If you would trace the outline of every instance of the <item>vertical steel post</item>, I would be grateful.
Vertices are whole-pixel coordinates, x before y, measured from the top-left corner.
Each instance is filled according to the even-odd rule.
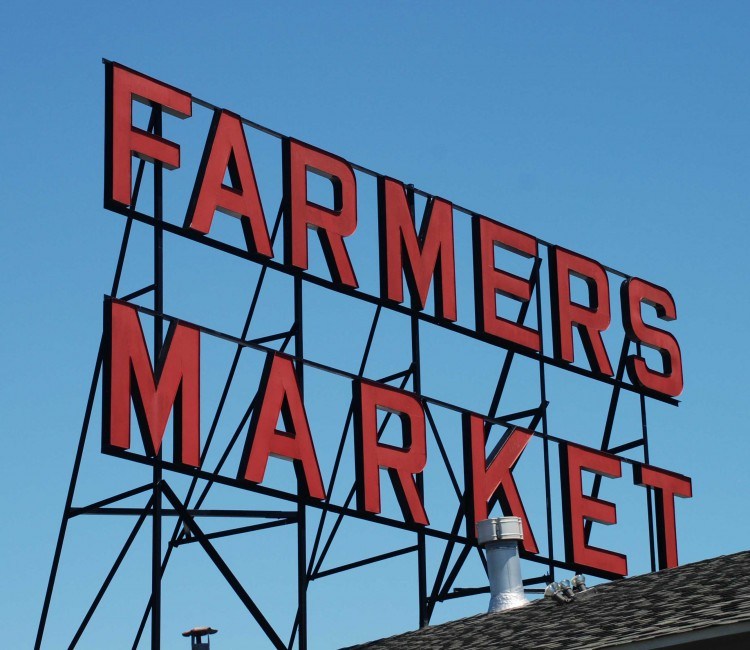
[[[308,583],[307,574],[306,533],[306,507],[300,498],[297,503],[297,534],[298,554],[297,561],[298,583],[298,650],[307,650],[307,587]],[[303,307],[303,283],[301,275],[297,274],[294,278],[294,308],[296,373],[301,395],[304,399],[304,366]],[[302,493],[301,479],[298,479],[298,495]]]
[[[647,487],[646,500],[647,508],[649,540],[650,563],[652,572],[656,571],[656,557],[655,542],[653,494],[652,488]],[[646,464],[650,464],[649,455],[648,434],[646,410],[646,403],[644,393],[639,394],[640,401],[641,423],[642,429],[644,461]],[[641,356],[641,344],[637,343],[636,347],[638,356]]]
[[[161,589],[162,503],[161,486],[162,474],[161,449],[154,460],[153,473],[153,514],[151,580],[152,601],[151,622],[151,650],[160,650],[161,606]],[[154,318],[154,339],[153,343],[155,366],[158,362],[163,342],[163,321],[161,315],[163,311],[163,170],[160,161],[154,161],[154,186],[153,190],[154,212],[154,310],[157,314]],[[162,111],[158,105],[152,108],[154,120],[154,131],[157,136],[162,136]]]
[[[535,285],[536,301],[537,325],[540,339],[539,368],[541,414],[543,441],[543,450],[545,473],[545,494],[548,552],[548,571],[550,581],[554,581],[555,574],[554,555],[554,544],[552,522],[551,485],[550,474],[549,447],[548,433],[546,381],[545,364],[543,356],[544,343],[542,302],[541,297],[541,264],[537,264],[536,269]]]
[[[420,530],[417,534],[418,589],[419,593],[419,628],[425,627],[429,621],[427,594],[426,549],[426,538],[424,533]],[[411,317],[411,326],[413,381],[413,388],[416,395],[421,398],[420,344],[419,339],[419,320],[414,313]],[[424,502],[424,483],[423,474],[419,473],[416,478],[416,485],[420,499]]]
[[[429,611],[427,597],[426,544],[426,535],[420,530],[417,534],[418,596],[419,600],[418,614],[419,620],[419,628],[425,627],[429,621]],[[421,379],[420,347],[419,328],[419,319],[417,315],[419,307],[415,299],[413,295],[410,302],[411,310],[410,322],[411,328],[411,354],[412,384],[413,392],[421,399],[422,390]],[[412,216],[416,225],[416,218],[414,185],[407,185],[407,197]],[[419,473],[416,478],[416,485],[420,499],[424,502],[424,483],[423,474]]]

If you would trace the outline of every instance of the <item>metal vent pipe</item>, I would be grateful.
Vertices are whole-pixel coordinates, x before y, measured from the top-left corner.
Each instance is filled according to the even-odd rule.
[[[485,548],[486,553],[491,594],[488,612],[492,613],[522,606],[528,603],[524,593],[518,547],[518,542],[523,539],[522,522],[519,517],[502,517],[482,521],[477,524],[479,544]]]

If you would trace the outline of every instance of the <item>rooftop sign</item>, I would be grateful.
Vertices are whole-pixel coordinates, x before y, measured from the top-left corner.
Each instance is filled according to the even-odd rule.
[[[279,519],[299,526],[299,602],[293,635],[305,638],[305,601],[308,582],[334,572],[412,552],[418,556],[419,622],[426,625],[436,604],[453,597],[450,589],[469,552],[477,547],[476,527],[497,503],[504,514],[521,517],[524,527],[522,557],[548,567],[542,582],[562,568],[613,578],[629,573],[625,554],[590,544],[592,524],[616,524],[616,504],[598,498],[603,480],[630,481],[635,491],[648,490],[648,524],[661,568],[678,564],[674,498],[691,496],[691,479],[649,464],[647,434],[622,446],[611,448],[612,421],[621,392],[639,395],[644,425],[646,397],[673,405],[684,387],[680,346],[668,326],[678,315],[669,290],[482,215],[194,98],[191,94],[113,62],[106,62],[106,89],[104,206],[128,218],[113,293],[105,299],[102,356],[102,451],[154,467],[153,517],[159,522],[163,492],[192,534],[211,555],[211,539],[193,523],[205,495],[188,511],[196,480],[228,485],[297,504],[297,513]],[[243,332],[218,330],[164,309],[163,236],[167,233],[262,267]],[[490,408],[482,413],[430,392],[424,361],[443,352],[425,343],[427,328],[436,328],[505,353]],[[337,293],[374,309],[359,371],[305,353],[305,312],[316,307],[302,301],[310,285]],[[601,448],[591,448],[557,435],[547,422],[546,372],[551,367],[609,385],[612,396]],[[417,545],[325,572],[320,565],[338,525],[324,546],[320,523],[311,555],[306,549],[305,510],[311,506],[341,518],[350,517],[415,532]],[[315,430],[308,413],[315,395],[305,391],[305,379],[314,370],[349,382],[348,409],[331,473],[324,473],[318,451],[325,431]],[[265,359],[243,419],[217,464],[206,466],[219,418],[243,352],[259,353]],[[118,299],[118,285],[132,222],[146,223],[154,232],[154,281],[150,286]],[[378,324],[387,312],[407,320],[408,367],[385,377],[372,376],[367,367]],[[277,307],[289,299],[294,320],[281,332],[257,338],[248,335],[266,272],[289,278],[290,292],[273,296]],[[211,427],[205,431],[202,369],[209,339],[234,346],[236,354]],[[269,218],[247,133],[278,140],[280,206],[275,220]],[[520,358],[538,364],[539,393],[528,410],[502,415],[498,410],[513,361]],[[515,467],[533,445],[539,446],[546,497],[546,532],[524,504],[529,500],[514,478]],[[192,120],[195,107],[212,113],[199,162],[186,169],[178,124]],[[434,465],[445,469],[443,482],[456,496],[454,525],[432,524],[435,514],[453,506],[429,496],[424,477]],[[554,556],[550,448],[558,448],[564,559]],[[447,545],[431,591],[427,587],[426,540],[440,540]],[[195,479],[183,503],[162,479],[162,470],[177,471]],[[292,485],[268,485],[269,467],[287,463],[297,471]],[[352,467],[353,486],[348,498],[337,500],[332,488],[343,465]],[[146,162],[153,166],[153,211],[138,205]],[[192,189],[182,201],[169,198],[175,170],[189,173]],[[351,242],[363,227],[375,227],[368,256],[354,254]],[[621,356],[611,359],[604,338],[615,330],[621,331]],[[254,605],[247,605],[276,647],[286,647]],[[377,259],[378,289],[364,288],[360,279]],[[382,501],[393,489],[400,513],[384,515]],[[149,124],[136,125],[137,102],[151,108]],[[437,425],[438,410],[455,415],[451,431]],[[161,536],[155,531],[155,577],[161,557]],[[398,424],[399,441],[382,435],[388,425]],[[451,551],[458,544],[466,549],[451,570]],[[153,344],[150,351],[143,327],[153,321]],[[228,578],[244,603],[253,603],[240,585]],[[594,474],[594,491],[584,490],[584,475]],[[622,454],[642,447],[643,462]],[[239,244],[218,233],[234,227]],[[468,268],[458,261],[468,244]],[[158,579],[154,578],[152,599],[158,603]],[[170,418],[175,431],[171,440],[165,437]],[[153,292],[153,306],[137,300]],[[458,458],[448,441],[460,440]],[[226,577],[232,573],[212,556]],[[631,477],[622,478],[624,466],[631,467]]]
[[[354,166],[342,158],[289,137],[281,139],[283,188],[283,254],[273,248],[241,116],[216,108],[182,225],[168,229],[210,245],[212,225],[218,212],[236,218],[248,245],[241,255],[282,272],[464,334],[527,356],[669,402],[681,393],[683,382],[680,348],[672,333],[644,323],[643,306],[650,306],[664,322],[676,319],[675,303],[669,291],[643,279],[627,276],[614,288],[602,263],[561,247],[547,244],[553,352],[546,356],[539,330],[498,312],[498,295],[528,306],[538,282],[538,264],[530,277],[519,277],[495,265],[495,247],[539,261],[539,239],[482,215],[471,214],[473,243],[474,327],[457,326],[458,313],[472,307],[457,300],[454,242],[454,206],[445,199],[428,195],[420,227],[415,224],[414,189],[395,179],[377,174],[377,198],[380,295],[360,293],[356,267],[346,242],[358,227],[357,181]],[[104,450],[116,454],[130,449],[130,401],[134,402],[147,457],[158,453],[170,413],[175,410],[175,455],[169,467],[191,473],[202,471],[200,417],[200,340],[209,334],[198,325],[157,313],[172,324],[154,373],[135,305],[109,299],[105,305]],[[406,524],[429,527],[428,504],[424,503],[418,481],[428,462],[425,409],[432,401],[416,387],[409,390],[352,376],[352,401],[358,512],[379,515],[381,494],[380,469],[388,470]],[[302,393],[301,375],[308,358],[268,349],[241,461],[230,483],[251,489],[261,488],[269,458],[280,458],[296,464],[300,487],[284,496],[313,505],[327,500]],[[132,101],[140,101],[178,119],[190,119],[193,103],[190,94],[113,63],[108,68],[105,206],[132,216],[132,156],[157,163],[169,170],[180,168],[180,143],[169,139],[169,117],[158,135],[132,126]],[[511,473],[534,432],[514,425],[490,459],[485,454],[486,436],[493,419],[483,414],[464,412],[466,537],[474,538],[474,523],[487,518],[490,505],[499,499],[506,514],[522,517],[526,529],[525,552],[538,554],[536,539]],[[627,575],[625,556],[585,544],[584,522],[616,523],[615,505],[585,496],[581,484],[582,470],[615,479],[622,474],[622,459],[610,453],[560,442],[568,561],[581,569],[608,575]],[[690,495],[690,480],[664,470],[635,464],[634,483],[658,490],[659,532],[663,567],[676,565],[673,497]],[[620,298],[622,325],[628,341],[657,350],[662,367],[652,367],[637,353],[625,357],[628,384],[617,378],[601,336],[611,325],[611,293]],[[379,443],[377,411],[393,413],[402,421],[403,446]],[[331,181],[334,206],[325,208],[308,197],[308,178],[314,174]],[[322,246],[331,279],[309,274],[309,247]],[[589,296],[584,304],[573,299],[571,278],[583,279]],[[581,338],[588,368],[575,365],[574,336]],[[434,295],[432,314],[426,310],[430,290]],[[281,416],[285,429],[276,429]]]

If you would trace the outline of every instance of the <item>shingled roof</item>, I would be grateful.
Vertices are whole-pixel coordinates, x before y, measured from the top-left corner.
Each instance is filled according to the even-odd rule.
[[[522,608],[475,616],[376,641],[354,647],[364,650],[426,650],[523,649],[546,650],[618,647],[633,649],[683,646],[691,648],[750,648],[750,550],[596,586],[580,594],[570,604],[560,604],[550,599],[537,600]]]

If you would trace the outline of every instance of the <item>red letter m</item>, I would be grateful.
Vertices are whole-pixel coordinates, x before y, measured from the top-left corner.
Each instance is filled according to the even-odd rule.
[[[137,311],[133,306],[109,300],[105,305],[104,389],[103,419],[103,449],[130,449],[131,398],[134,406],[146,453],[152,457],[159,453],[170,413],[174,410],[174,460],[197,468],[200,463],[200,345],[198,329],[180,324],[173,324],[170,328],[154,372]]]

